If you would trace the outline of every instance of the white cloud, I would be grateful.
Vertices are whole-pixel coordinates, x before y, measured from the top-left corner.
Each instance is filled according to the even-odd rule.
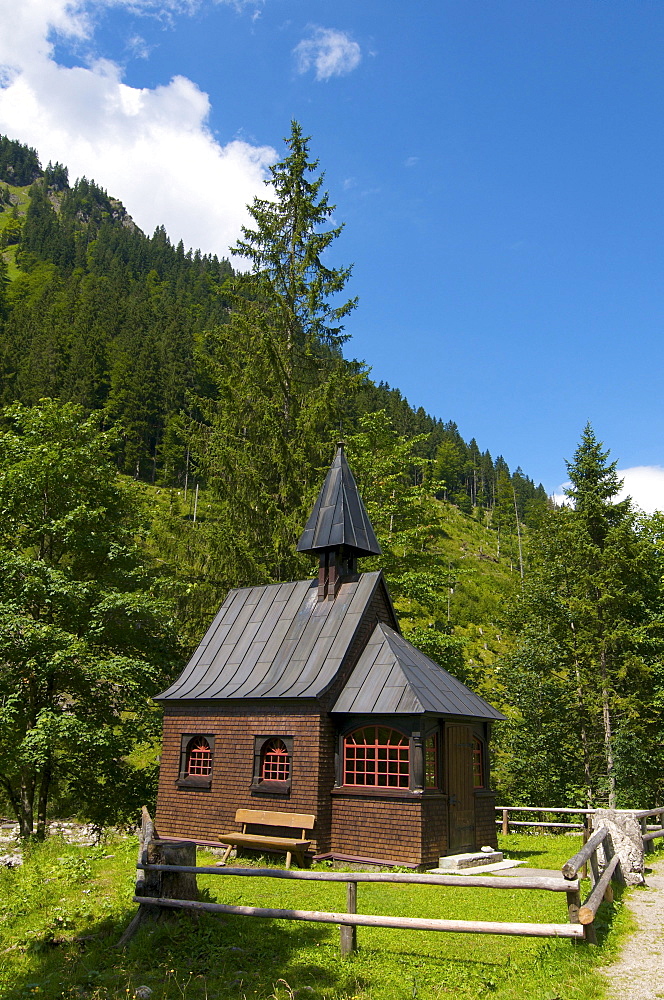
[[[298,72],[303,74],[314,68],[316,79],[320,81],[327,80],[331,77],[345,75],[353,71],[361,62],[361,52],[359,44],[352,40],[345,32],[335,29],[315,27],[309,37],[302,40],[293,50],[296,60]]]
[[[623,487],[616,500],[622,500],[629,496],[633,501],[634,505],[646,513],[652,513],[657,510],[664,511],[664,468],[660,466],[638,466],[629,468],[617,470],[618,476],[625,481]],[[553,495],[554,501],[559,504],[564,503],[569,503],[569,499],[564,495],[563,490],[571,485],[569,482],[562,484]]]
[[[150,234],[158,224],[164,224],[173,241],[223,255],[238,237],[241,224],[247,221],[246,206],[256,194],[265,195],[263,181],[276,154],[272,148],[235,140],[221,146],[208,129],[209,98],[194,82],[180,75],[155,88],[133,88],[122,82],[122,69],[111,60],[90,58],[82,65],[67,68],[55,61],[53,39],[59,36],[75,43],[80,53],[93,47],[93,15],[105,2],[163,15],[189,9],[194,5],[184,0],[156,4],[156,0],[25,0],[0,0],[0,15],[12,30],[0,32],[0,131],[35,147],[43,161],[60,161],[68,166],[71,178],[87,175],[123,201],[139,226]]]
[[[635,504],[646,513],[651,513],[657,510],[664,511],[664,469],[660,466],[637,466],[618,471],[619,476],[624,479],[624,487],[618,499],[623,499],[627,496],[631,496]]]
[[[404,161],[404,165],[408,168],[414,167],[418,164],[419,160],[419,156],[410,156]]]

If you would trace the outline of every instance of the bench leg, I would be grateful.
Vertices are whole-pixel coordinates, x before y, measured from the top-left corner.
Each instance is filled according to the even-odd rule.
[[[290,869],[291,865],[292,857],[290,850],[286,854],[286,869]]]
[[[222,864],[226,864],[226,862],[227,862],[233,847],[233,845],[228,845],[223,856],[222,860]]]

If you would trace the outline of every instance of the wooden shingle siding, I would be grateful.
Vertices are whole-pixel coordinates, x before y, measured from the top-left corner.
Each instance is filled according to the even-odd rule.
[[[404,864],[422,865],[422,801],[418,799],[381,798],[376,796],[347,795],[335,793],[332,806],[332,853],[351,854],[368,858],[398,860]]]
[[[497,849],[497,830],[495,806],[497,801],[495,792],[487,790],[477,790],[475,794],[476,840],[478,848],[486,845]]]
[[[422,864],[437,867],[439,858],[447,853],[448,845],[448,797],[444,795],[423,796],[422,805]]]
[[[319,768],[321,716],[314,706],[298,705],[293,708],[281,705],[276,712],[268,705],[258,704],[215,705],[185,702],[167,705],[164,723],[156,824],[161,836],[214,841],[223,828],[232,829],[237,808],[272,808],[287,812],[319,814]],[[294,741],[292,784],[289,796],[252,794],[254,736],[292,736]],[[181,732],[198,732],[215,736],[215,756],[210,789],[177,788]],[[321,843],[326,850],[329,837],[323,823]],[[318,851],[319,833],[318,824],[313,833],[314,848]]]

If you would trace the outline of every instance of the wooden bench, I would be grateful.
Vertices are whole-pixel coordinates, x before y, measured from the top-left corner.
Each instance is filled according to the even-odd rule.
[[[311,843],[311,839],[306,839],[306,831],[313,829],[315,822],[315,815],[260,810],[238,809],[234,820],[242,825],[242,832],[225,832],[218,835],[221,842],[228,846],[221,862],[226,863],[233,847],[245,847],[272,852],[286,852],[286,867],[290,868],[293,854],[302,868],[304,865],[304,853]],[[300,838],[248,833],[246,829],[249,825],[253,826],[300,829],[301,834]]]

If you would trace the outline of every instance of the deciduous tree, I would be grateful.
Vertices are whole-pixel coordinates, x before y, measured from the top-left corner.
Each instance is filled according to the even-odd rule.
[[[30,409],[19,405],[4,410],[0,438],[0,783],[19,821],[21,836],[44,835],[49,801],[54,790],[71,795],[79,812],[101,822],[116,819],[137,805],[133,800],[117,801],[115,793],[129,794],[133,771],[125,758],[137,743],[154,735],[155,714],[150,698],[170,673],[177,649],[167,609],[154,592],[155,580],[135,545],[140,523],[137,498],[120,482],[110,456],[111,440],[78,406],[45,401]]]

